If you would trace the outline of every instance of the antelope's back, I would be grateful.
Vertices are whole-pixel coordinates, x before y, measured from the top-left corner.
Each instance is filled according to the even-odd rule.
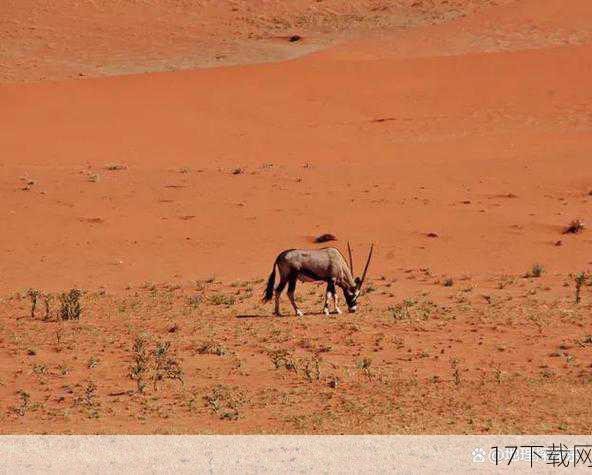
[[[280,255],[280,260],[294,270],[299,271],[306,270],[314,273],[324,278],[331,269],[335,269],[345,264],[343,257],[339,250],[333,247],[328,247],[319,249],[293,249],[285,251]]]

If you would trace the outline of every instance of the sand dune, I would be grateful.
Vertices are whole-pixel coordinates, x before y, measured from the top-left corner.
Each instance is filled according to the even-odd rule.
[[[540,260],[554,271],[570,272],[590,264],[588,235],[564,238],[559,231],[571,220],[589,214],[592,171],[589,165],[591,120],[591,49],[587,43],[487,52],[487,43],[476,49],[474,39],[466,42],[469,53],[456,54],[467,24],[475,30],[483,23],[478,15],[473,25],[470,17],[412,32],[399,40],[376,39],[350,43],[307,57],[282,63],[88,80],[5,85],[1,89],[3,122],[11,125],[0,130],[3,155],[1,195],[4,203],[2,287],[122,284],[146,280],[191,279],[213,274],[228,277],[266,274],[276,252],[282,248],[307,245],[307,236],[327,231],[354,242],[361,252],[369,241],[377,242],[376,273],[394,274],[403,267],[427,266],[439,271],[484,273],[517,272]],[[422,44],[421,37],[444,35],[451,40],[457,31],[454,49],[415,56],[393,54],[388,44]],[[574,17],[552,16],[558,2],[538,2],[543,14],[531,17],[531,26],[578,21],[587,11],[585,2],[574,2]],[[495,22],[502,31],[515,14],[520,22],[528,10],[519,1],[501,8]],[[125,170],[107,171],[108,164],[125,164]],[[439,239],[425,239],[428,232],[438,233]],[[36,182],[27,188],[23,178]],[[562,238],[565,246],[552,245]]]
[[[371,32],[404,30],[421,24],[436,24],[471,13],[491,4],[493,0],[357,0],[345,2],[338,0],[216,0],[187,1],[183,0],[109,0],[100,2],[93,0],[5,0],[0,7],[0,82],[23,82],[176,70],[253,63],[262,63],[296,57],[348,38],[363,37]],[[291,42],[287,38],[297,33],[303,41]]]

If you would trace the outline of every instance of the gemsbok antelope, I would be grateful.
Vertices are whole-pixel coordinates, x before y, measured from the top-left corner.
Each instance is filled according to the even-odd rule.
[[[263,302],[269,302],[273,296],[277,268],[280,274],[280,281],[275,290],[275,315],[280,316],[280,296],[287,283],[288,286],[287,294],[297,316],[302,316],[303,312],[297,306],[294,296],[297,280],[304,282],[323,281],[327,283],[323,312],[328,316],[329,312],[329,298],[333,299],[334,313],[341,314],[337,301],[336,286],[342,288],[349,312],[355,312],[357,308],[357,301],[369,267],[373,250],[373,244],[371,245],[367,261],[362,276],[354,278],[352,252],[348,242],[349,267],[339,249],[331,247],[319,249],[293,249],[284,251],[277,256],[264,293]]]

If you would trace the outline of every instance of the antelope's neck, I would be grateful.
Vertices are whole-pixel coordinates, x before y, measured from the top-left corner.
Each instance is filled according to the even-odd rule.
[[[344,269],[337,284],[339,287],[344,288],[350,288],[355,286],[355,282],[353,277],[349,268],[345,268],[347,269]]]

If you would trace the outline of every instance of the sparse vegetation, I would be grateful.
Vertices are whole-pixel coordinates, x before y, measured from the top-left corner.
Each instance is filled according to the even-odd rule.
[[[96,357],[92,356],[91,356],[88,361],[87,364],[87,368],[92,369],[96,367],[98,363],[98,359]]]
[[[62,327],[57,327],[59,328],[55,331],[56,345],[56,351],[60,352],[62,348],[62,344],[63,334],[64,331]]]
[[[321,379],[320,361],[316,356],[311,359],[305,361],[303,366],[304,368],[304,372],[306,377],[309,382],[318,381]]]
[[[35,314],[38,298],[40,296],[40,292],[38,290],[30,289],[29,289],[27,293],[28,295],[31,300],[31,319],[35,319]]]
[[[526,278],[539,278],[543,275],[544,271],[544,267],[540,264],[539,263],[535,263],[529,271],[524,274],[525,279]]]
[[[225,305],[230,306],[235,304],[236,302],[236,297],[233,295],[226,295],[218,293],[214,294],[209,297],[209,302],[214,305]]]
[[[202,354],[210,354],[220,356],[224,356],[229,353],[228,349],[221,345],[213,341],[207,341],[201,343],[196,346],[197,353]]]
[[[583,286],[586,282],[588,278],[588,274],[584,272],[579,272],[581,273],[576,274],[574,278],[575,282],[575,303],[578,304],[581,302],[581,290]]]
[[[187,304],[194,309],[196,309],[200,306],[203,301],[203,296],[200,294],[194,294],[187,298]]]
[[[461,376],[458,359],[454,358],[450,362],[452,370],[453,380],[456,386],[459,386],[461,383]]]
[[[410,318],[410,307],[414,305],[414,302],[407,300],[389,308],[392,313],[394,320],[399,321],[406,320]]]
[[[93,382],[89,382],[86,386],[84,391],[83,402],[86,406],[91,407],[95,405],[94,399],[96,395],[97,389],[97,385]]]
[[[149,339],[147,335],[143,334],[137,336],[132,349],[133,353],[133,363],[130,369],[129,374],[130,379],[136,382],[136,388],[138,393],[144,393],[149,379],[152,380],[154,390],[158,390],[158,383],[167,379],[180,381],[181,385],[184,385],[183,372],[179,362],[171,353],[171,344],[167,341],[157,341],[152,352],[149,351]]]
[[[147,338],[143,335],[138,335],[135,340],[132,348],[133,354],[132,356],[133,360],[133,364],[130,369],[129,376],[136,384],[136,388],[139,393],[143,393],[145,389],[147,376],[149,369],[149,358],[147,346]]]
[[[366,376],[370,377],[371,375],[370,369],[372,365],[372,359],[368,357],[364,357],[364,358],[358,361],[357,364],[357,368],[362,370]]]
[[[223,385],[215,385],[208,393],[204,395],[204,400],[213,413],[217,414],[221,419],[232,420],[237,420],[239,417],[239,409],[244,403],[245,398],[242,392],[230,387]]]
[[[278,350],[270,351],[269,350],[268,354],[275,368],[275,369],[279,369],[284,368],[288,370],[296,372],[298,368],[295,359],[290,351],[283,349]]]
[[[497,384],[501,384],[503,377],[503,371],[499,368],[494,368],[493,373],[494,371],[494,378],[497,383]]]
[[[3,312],[17,305],[26,310],[27,319],[7,319],[10,330],[0,334],[7,349],[27,361],[24,374],[30,399],[14,405],[10,413],[26,424],[66,419],[87,424],[99,419],[101,426],[110,428],[129,417],[131,423],[152,429],[169,417],[172,425],[191,415],[201,431],[210,431],[215,423],[242,430],[254,420],[245,411],[246,387],[250,406],[260,414],[263,409],[281,415],[276,422],[279,432],[350,431],[355,427],[387,433],[403,421],[414,430],[440,430],[446,422],[432,413],[444,404],[456,408],[461,398],[478,388],[491,394],[497,402],[502,391],[514,386],[539,404],[560,396],[547,386],[544,394],[535,391],[539,385],[565,384],[580,396],[587,375],[572,375],[563,368],[579,368],[592,344],[586,333],[576,334],[590,307],[543,294],[541,285],[536,286],[537,294],[521,300],[535,285],[508,275],[504,282],[515,279],[514,285],[498,289],[500,279],[490,280],[491,299],[488,304],[480,294],[471,297],[461,288],[454,294],[408,289],[411,296],[389,307],[392,297],[382,293],[391,280],[372,280],[376,288],[356,315],[345,314],[328,323],[312,315],[302,319],[272,319],[260,313],[256,296],[241,298],[255,281],[213,282],[198,292],[205,297],[194,310],[187,304],[196,287],[161,284],[126,291],[124,295],[89,292],[84,302],[84,321],[73,325],[60,319],[48,325],[39,322],[44,293],[39,296],[36,320],[28,319],[30,299],[25,292],[0,302]],[[525,370],[528,377],[518,378],[508,370],[508,359],[526,357],[517,341],[523,341],[542,364]],[[492,365],[488,372],[471,369],[474,362],[466,351],[487,350]],[[489,424],[467,408],[474,423],[469,426],[460,417],[454,427],[482,433]],[[215,295],[237,295],[235,310],[230,315],[208,297]],[[296,408],[329,405],[333,415],[318,410],[319,418],[295,413]],[[127,343],[130,347],[125,371],[118,370],[121,354],[113,350]],[[583,301],[587,280],[573,274],[560,280],[571,287],[578,277]],[[429,395],[418,390],[426,381],[442,395],[437,402]],[[251,306],[256,309],[252,318],[235,318]],[[551,336],[567,330],[559,348]],[[501,326],[507,329],[502,338],[488,338]],[[500,421],[495,412],[486,411],[495,428]],[[423,285],[442,285],[427,275]],[[544,359],[553,354],[553,366],[544,367]],[[416,423],[406,418],[408,411],[419,415]],[[50,330],[49,339],[32,329]],[[553,292],[557,288],[552,275],[548,283]],[[5,376],[0,383],[10,387],[10,376]],[[471,286],[482,287],[482,280],[471,280]],[[53,396],[47,401],[43,395],[47,387]],[[80,370],[95,380],[80,379]],[[469,358],[466,371],[460,357]],[[392,420],[379,417],[386,410]],[[215,383],[230,381],[239,387]],[[185,369],[183,359],[192,361]],[[153,336],[141,331],[149,328]],[[419,368],[431,368],[427,374]]]
[[[33,368],[33,373],[39,375],[43,375],[47,374],[47,367],[43,364],[36,364]]]
[[[19,390],[18,389],[17,394],[18,395],[20,400],[20,405],[15,409],[16,413],[20,416],[24,416],[29,408],[30,406],[30,401],[31,397],[29,393],[23,390]]]
[[[170,342],[162,341],[158,342],[154,351],[155,365],[153,377],[154,389],[157,390],[157,384],[165,379],[176,380],[183,384],[183,372],[178,361],[170,354]]]
[[[127,165],[122,164],[110,163],[112,164],[107,164],[105,167],[106,170],[111,171],[118,171],[125,170],[127,169]]]
[[[504,276],[500,281],[496,287],[500,290],[504,289],[509,286],[513,285],[515,282],[515,278],[514,278],[510,276]]]
[[[388,309],[392,314],[394,321],[415,320],[425,321],[438,312],[444,314],[446,313],[446,308],[437,306],[434,302],[427,300],[418,302],[411,299],[405,299],[402,303],[389,307]]]
[[[46,321],[50,320],[51,316],[50,304],[52,299],[52,295],[48,293],[44,293],[43,295],[44,299],[45,313],[43,320]]]
[[[59,314],[61,319],[66,321],[71,320],[79,320],[81,315],[82,309],[80,302],[80,298],[83,293],[78,289],[72,289],[66,293],[62,293],[60,296],[60,307]]]

